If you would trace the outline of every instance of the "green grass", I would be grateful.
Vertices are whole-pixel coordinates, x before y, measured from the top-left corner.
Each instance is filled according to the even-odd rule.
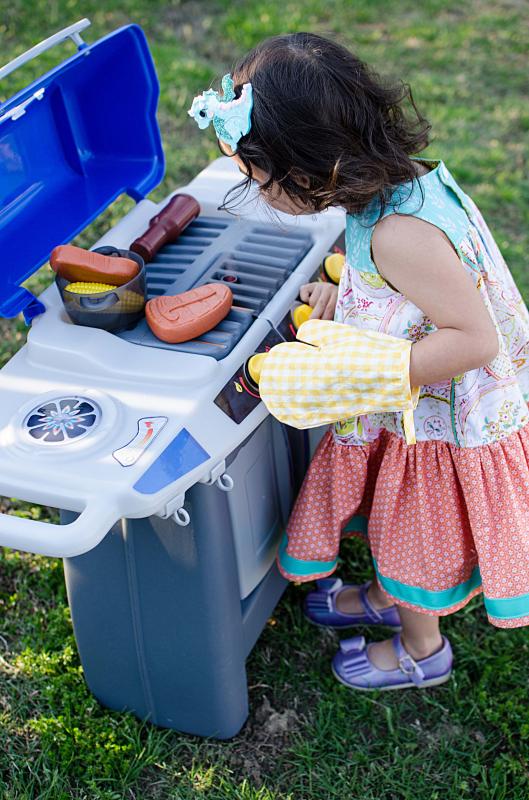
[[[498,631],[488,626],[479,600],[443,623],[457,656],[454,681],[436,690],[377,696],[347,693],[329,674],[329,661],[338,644],[336,635],[303,624],[298,604],[303,590],[291,586],[248,661],[252,715],[241,734],[229,743],[208,742],[143,725],[129,715],[107,712],[86,690],[73,639],[60,561],[5,551],[0,560],[0,800],[189,800],[271,800],[277,798],[303,800],[521,800],[529,795],[529,639],[525,630]],[[200,134],[184,114],[194,94],[227,71],[236,56],[268,34],[305,28],[334,35],[385,74],[410,81],[418,104],[433,123],[435,140],[427,153],[442,157],[485,214],[525,296],[529,299],[529,175],[529,116],[527,97],[528,7],[523,0],[478,1],[332,0],[161,3],[156,0],[0,0],[0,37],[3,62],[83,15],[93,19],[90,41],[131,20],[139,23],[147,33],[161,81],[160,119],[167,158],[167,175],[153,197],[162,198],[218,154],[212,135]],[[0,97],[6,97],[74,49],[67,43],[1,84]],[[0,321],[0,366],[24,343],[26,329],[20,321]],[[369,558],[359,543],[345,543],[343,574],[363,580],[369,573]],[[127,199],[119,201],[77,240],[88,245],[131,206]],[[6,501],[3,505],[12,512],[47,519],[51,510]],[[30,283],[36,291],[50,280],[44,269]]]

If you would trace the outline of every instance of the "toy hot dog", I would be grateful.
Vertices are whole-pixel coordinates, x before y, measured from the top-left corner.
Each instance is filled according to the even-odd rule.
[[[162,296],[149,300],[145,309],[147,323],[154,334],[163,341],[174,344],[190,340],[199,336],[215,327],[230,311],[234,297],[229,287],[223,284],[206,284],[175,296]]]
[[[197,201],[192,196],[185,194],[178,194],[173,197],[160,213],[151,219],[147,230],[131,244],[130,249],[142,257],[145,262],[150,262],[162,246],[176,239],[193,219],[199,215],[200,207]]]
[[[71,245],[61,245],[53,249],[50,258],[50,263],[54,271],[61,277],[71,282],[89,282],[109,284],[121,286],[132,280],[139,273],[139,265],[133,260],[125,257],[105,255],[96,252],[90,251]]]

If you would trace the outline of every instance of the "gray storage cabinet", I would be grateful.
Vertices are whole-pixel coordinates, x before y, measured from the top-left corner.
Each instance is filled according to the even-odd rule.
[[[308,437],[268,417],[227,460],[228,471],[235,483],[229,494],[212,485],[197,484],[187,492],[185,507],[192,521],[186,528],[155,516],[145,519],[122,519],[97,547],[84,555],[64,560],[65,577],[76,639],[88,687],[105,707],[129,711],[155,724],[202,736],[230,738],[240,730],[249,712],[245,661],[286,586],[275,565],[275,552],[305,468]],[[71,512],[61,512],[64,523],[72,520]]]

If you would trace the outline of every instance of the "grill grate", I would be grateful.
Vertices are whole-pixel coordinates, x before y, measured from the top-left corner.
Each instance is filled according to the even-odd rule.
[[[169,344],[156,339],[143,319],[134,329],[118,334],[123,338],[142,345],[211,356],[221,360],[232,350],[267,304],[311,248],[312,240],[309,234],[297,230],[284,232],[271,226],[255,225],[247,222],[200,217],[192,222],[176,242],[161,249],[153,261],[147,265],[147,292],[149,298],[167,294],[176,294],[206,283],[228,283],[234,295],[233,307],[227,317],[213,329],[197,339],[179,344]]]
[[[231,223],[209,218],[199,218],[190,224],[183,234],[172,244],[166,245],[147,266],[147,290],[149,298],[168,293],[168,287],[173,285],[197,260],[215,241]]]

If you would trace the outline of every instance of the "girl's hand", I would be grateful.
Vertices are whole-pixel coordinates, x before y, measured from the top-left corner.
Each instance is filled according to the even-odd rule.
[[[310,318],[317,318],[327,320],[333,320],[338,296],[338,287],[333,284],[322,282],[313,282],[302,286],[299,293],[301,301],[309,305],[314,309]]]

